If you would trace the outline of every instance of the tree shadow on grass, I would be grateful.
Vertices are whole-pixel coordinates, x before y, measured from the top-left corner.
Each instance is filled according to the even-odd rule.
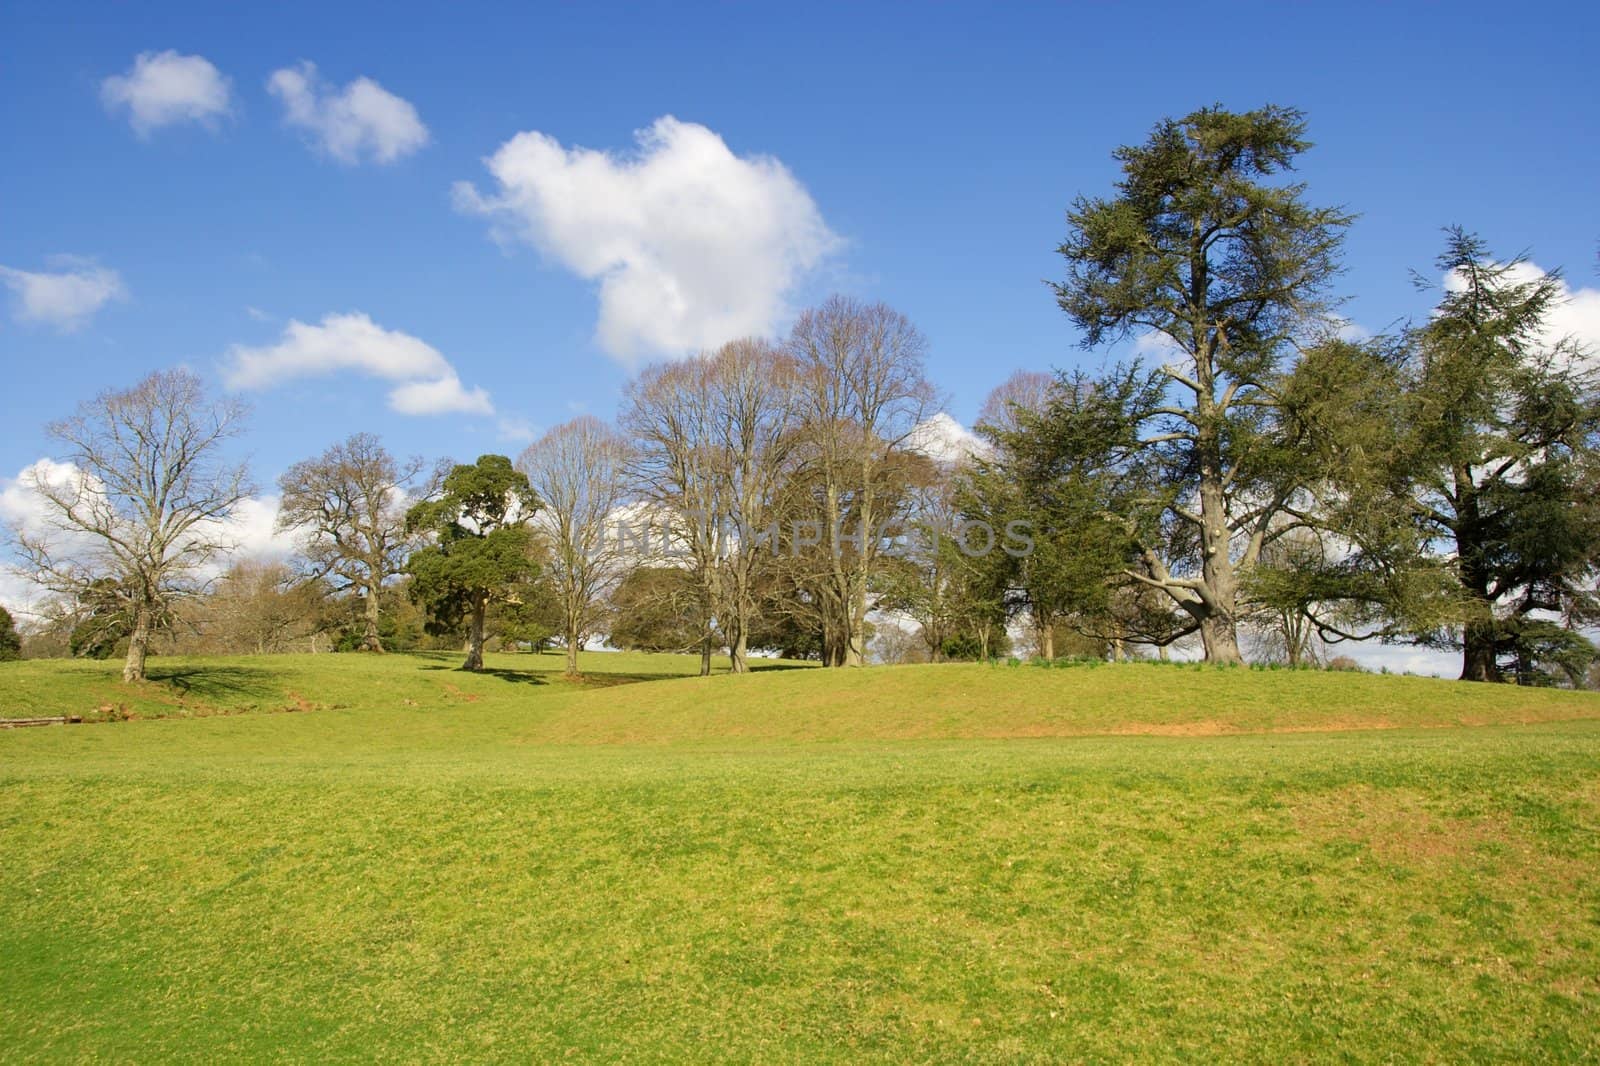
[[[261,700],[277,698],[281,693],[275,672],[264,668],[239,666],[206,665],[195,666],[151,667],[146,674],[150,682],[168,685],[185,697],[197,699],[210,703],[228,703],[250,698]]]
[[[547,674],[551,671],[540,672],[521,670],[514,670],[499,668],[486,668],[478,672],[484,676],[492,676],[508,682],[512,682],[535,685],[544,685],[549,683],[542,674]]]
[[[556,672],[549,671],[514,670],[488,667],[476,672],[465,671],[460,665],[423,665],[418,667],[419,671],[437,672],[466,673],[494,677],[505,681],[537,685],[547,684],[545,677]]]

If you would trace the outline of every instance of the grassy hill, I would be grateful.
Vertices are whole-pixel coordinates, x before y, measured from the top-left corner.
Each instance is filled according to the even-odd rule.
[[[485,677],[454,672],[455,657],[308,656],[159,662],[154,683],[130,694],[105,664],[0,663],[0,714],[96,713],[159,719],[0,732],[0,1043],[9,1058],[552,1059],[1018,1061],[1135,1057],[1562,1060],[1600,1055],[1600,697],[1384,677],[1137,665],[1069,668],[950,666],[685,678],[689,659],[595,654],[585,683],[562,681],[556,657],[495,656]]]

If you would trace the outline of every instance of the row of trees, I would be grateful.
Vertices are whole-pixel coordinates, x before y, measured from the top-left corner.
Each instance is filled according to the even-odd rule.
[[[615,427],[586,416],[552,430],[521,453],[454,466],[393,458],[374,437],[360,433],[283,475],[281,525],[300,538],[294,567],[251,575],[235,567],[196,618],[219,618],[219,592],[259,605],[260,646],[335,629],[369,652],[418,627],[468,645],[466,669],[480,669],[486,638],[524,645],[560,638],[575,673],[578,647],[603,633],[618,646],[699,651],[704,671],[721,648],[740,672],[761,648],[851,667],[867,661],[875,620],[909,619],[927,657],[997,655],[1023,619],[1042,653],[1128,654],[1195,638],[1209,662],[1240,662],[1242,633],[1255,633],[1293,663],[1332,643],[1371,638],[1461,648],[1465,679],[1580,680],[1589,668],[1600,530],[1600,393],[1584,352],[1547,329],[1560,282],[1495,257],[1475,236],[1452,229],[1438,265],[1448,280],[1428,320],[1388,338],[1341,338],[1333,289],[1349,213],[1309,203],[1304,185],[1283,179],[1308,144],[1299,112],[1270,106],[1241,114],[1213,108],[1159,124],[1145,143],[1117,151],[1124,175],[1111,196],[1076,201],[1060,251],[1068,268],[1054,295],[1090,348],[1135,337],[1160,360],[1123,362],[1098,373],[1016,374],[984,403],[979,446],[953,453],[928,438],[940,398],[925,373],[926,339],[896,310],[837,296],[801,314],[783,340],[741,339],[694,358],[647,368],[627,386]],[[50,526],[18,535],[29,574],[62,595],[81,647],[125,632],[128,679],[140,678],[151,632],[177,622],[224,550],[225,518],[251,490],[243,470],[221,458],[242,414],[232,401],[208,401],[194,376],[178,370],[103,396],[51,430],[80,477],[36,482]]]

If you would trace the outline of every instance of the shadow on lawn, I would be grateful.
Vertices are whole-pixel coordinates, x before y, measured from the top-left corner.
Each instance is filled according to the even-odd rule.
[[[542,685],[550,683],[544,678],[557,672],[553,670],[517,670],[501,668],[486,667],[477,672],[478,676],[494,677],[509,682],[533,685]],[[460,656],[453,653],[413,653],[414,657],[434,660],[434,664],[418,666],[419,671],[438,672],[465,672],[460,665],[444,665],[448,662],[453,664]]]
[[[207,665],[208,666],[152,667],[147,672],[148,681],[170,685],[185,697],[210,702],[236,701],[241,698],[271,699],[280,695],[275,673],[270,670],[258,667]]]

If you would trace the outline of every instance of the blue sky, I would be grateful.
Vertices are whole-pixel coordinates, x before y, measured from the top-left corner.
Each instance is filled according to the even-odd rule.
[[[360,428],[380,432],[395,451],[466,457],[521,448],[524,436],[584,411],[610,416],[630,363],[711,334],[720,322],[785,324],[784,312],[834,291],[890,302],[929,336],[931,370],[956,418],[970,423],[988,390],[1016,369],[1100,364],[1105,353],[1085,353],[1047,291],[1071,198],[1110,189],[1113,147],[1141,140],[1156,120],[1214,102],[1241,109],[1272,102],[1304,108],[1316,146],[1299,168],[1313,199],[1358,211],[1341,283],[1350,319],[1372,330],[1427,311],[1407,272],[1431,263],[1444,225],[1461,223],[1590,289],[1598,285],[1600,138],[1593,62],[1600,26],[1594,5],[1199,5],[553,6],[507,14],[500,5],[92,5],[11,3],[0,14],[0,142],[8,146],[0,177],[0,349],[9,385],[0,395],[0,480],[49,453],[41,425],[96,391],[180,362],[241,391],[256,408],[246,444],[264,489],[289,464]],[[402,414],[391,394],[406,381],[354,369],[310,377],[289,368],[288,323],[331,329],[303,338],[313,358],[348,338],[326,316],[358,314],[341,322],[387,354],[416,340],[417,375],[457,380],[447,414]],[[224,94],[139,128],[137,101],[136,57],[169,52],[209,63]],[[74,274],[115,293],[91,313],[29,312],[25,276]],[[524,132],[545,150],[502,186],[484,161]],[[760,241],[738,227],[695,237],[692,213],[740,203]],[[666,285],[689,303],[660,328],[636,290]],[[683,125],[642,148],[635,136],[667,115]],[[268,360],[249,381],[238,374],[241,346]],[[362,100],[343,96],[362,77],[382,90]],[[277,71],[300,75],[299,90],[267,87]],[[577,147],[613,153],[580,164]]]

